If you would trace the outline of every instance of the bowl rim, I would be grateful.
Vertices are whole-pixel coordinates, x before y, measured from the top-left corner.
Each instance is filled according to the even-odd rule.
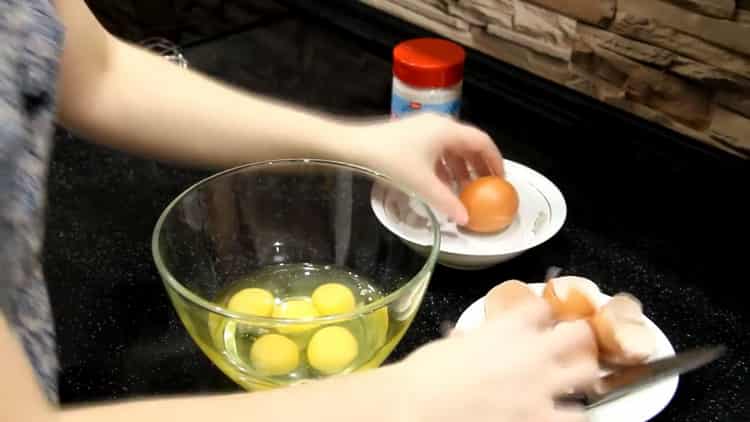
[[[363,173],[376,181],[380,179],[389,183],[416,199],[425,210],[431,221],[433,227],[438,227],[437,218],[424,200],[418,195],[384,174],[360,165],[335,160],[300,158],[283,159],[256,161],[230,168],[201,179],[185,189],[168,204],[161,213],[152,231],[151,250],[155,264],[165,286],[180,295],[184,300],[209,312],[231,319],[249,323],[305,325],[316,322],[327,323],[349,320],[363,315],[372,313],[387,306],[402,296],[402,291],[407,290],[426,278],[428,284],[437,262],[440,250],[441,234],[439,230],[433,229],[433,245],[420,270],[398,289],[366,305],[347,313],[299,319],[267,317],[235,312],[208,300],[195,293],[174,277],[166,266],[160,254],[159,241],[162,227],[168,215],[184,197],[214,180],[252,168],[258,168],[276,165],[309,164],[342,168],[355,172]]]

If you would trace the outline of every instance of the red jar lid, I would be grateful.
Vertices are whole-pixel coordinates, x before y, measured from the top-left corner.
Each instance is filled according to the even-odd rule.
[[[448,40],[432,38],[419,38],[400,43],[393,49],[393,72],[396,77],[407,84],[419,87],[432,88],[447,87],[459,83],[463,78],[463,71],[466,54],[464,49],[459,45]]]

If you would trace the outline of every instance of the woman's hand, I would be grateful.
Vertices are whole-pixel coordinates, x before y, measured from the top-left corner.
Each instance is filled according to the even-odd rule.
[[[592,333],[586,324],[575,325],[565,330],[551,330],[552,322],[550,311],[545,307],[533,307],[510,312],[506,316],[486,323],[475,331],[454,334],[447,338],[427,345],[399,364],[405,384],[403,405],[405,417],[412,421],[449,422],[464,420],[475,422],[577,422],[586,420],[585,414],[580,407],[558,407],[553,400],[576,387],[590,386],[598,377],[598,365],[592,355],[577,352],[592,341]]]
[[[356,127],[354,136],[355,142],[354,148],[360,148],[360,162],[395,179],[422,196],[429,204],[462,226],[468,222],[468,213],[451,187],[454,181],[460,188],[470,180],[470,167],[479,176],[494,174],[502,176],[504,172],[501,153],[487,134],[476,128],[457,122],[450,118],[428,113],[424,113],[385,123],[379,123]]]

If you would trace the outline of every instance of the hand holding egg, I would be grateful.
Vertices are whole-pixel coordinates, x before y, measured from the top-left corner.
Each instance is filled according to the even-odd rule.
[[[491,289],[485,297],[485,316],[487,320],[499,318],[513,309],[523,305],[546,303],[549,307],[556,322],[553,331],[564,333],[574,330],[577,325],[590,327],[591,341],[581,347],[576,353],[580,356],[593,356],[604,364],[630,365],[645,362],[655,351],[655,337],[646,324],[640,302],[633,296],[622,293],[616,295],[604,304],[599,304],[600,290],[595,283],[583,277],[565,276],[552,278],[546,282],[542,295],[537,295],[523,282],[516,280],[509,280]]]
[[[479,177],[494,175],[504,177],[503,159],[498,148],[485,132],[447,117],[430,113],[418,113],[392,122],[372,124],[362,127],[355,127],[352,136],[361,140],[362,148],[357,151],[361,158],[357,161],[368,167],[381,171],[420,195],[431,205],[461,226],[469,223],[469,213],[457,194],[450,186],[453,179],[464,185],[469,176],[468,166],[473,167]],[[449,172],[442,163],[443,157],[447,161]]]
[[[591,346],[591,332],[586,324],[573,325],[562,331],[549,330],[553,322],[552,314],[544,301],[524,301],[530,297],[520,293],[507,311],[476,329],[442,339],[424,346],[398,365],[404,370],[405,402],[406,411],[403,419],[412,421],[451,422],[466,420],[474,422],[517,421],[585,421],[583,409],[576,407],[556,406],[554,400],[571,387],[583,387],[592,383],[599,376],[596,361],[589,356],[581,358],[577,351]],[[514,283],[507,286],[509,292],[519,293]]]

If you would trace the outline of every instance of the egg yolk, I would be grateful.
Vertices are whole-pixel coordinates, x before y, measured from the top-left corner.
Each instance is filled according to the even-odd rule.
[[[307,356],[310,365],[321,373],[328,375],[337,373],[348,367],[354,360],[358,354],[358,345],[357,341],[350,331],[345,328],[337,326],[332,326],[323,328],[314,334],[309,343],[307,349]]]
[[[278,304],[274,309],[272,315],[275,318],[290,319],[304,319],[317,317],[318,313],[312,301],[303,299],[292,299]],[[303,324],[298,325],[287,325],[279,328],[279,331],[286,333],[296,333],[303,332],[312,328],[314,325]]]
[[[275,334],[267,334],[257,339],[253,344],[250,351],[250,359],[254,368],[265,375],[275,376],[287,374],[299,366],[299,350],[296,344],[291,340],[283,335]]]
[[[269,291],[258,288],[248,288],[240,291],[231,297],[227,306],[229,310],[236,312],[266,317],[272,314],[274,307],[274,297]]]
[[[312,295],[312,303],[321,315],[327,315],[342,314],[352,312],[355,308],[355,299],[351,290],[347,287],[341,284],[335,283],[330,283],[322,285],[315,289]]]

